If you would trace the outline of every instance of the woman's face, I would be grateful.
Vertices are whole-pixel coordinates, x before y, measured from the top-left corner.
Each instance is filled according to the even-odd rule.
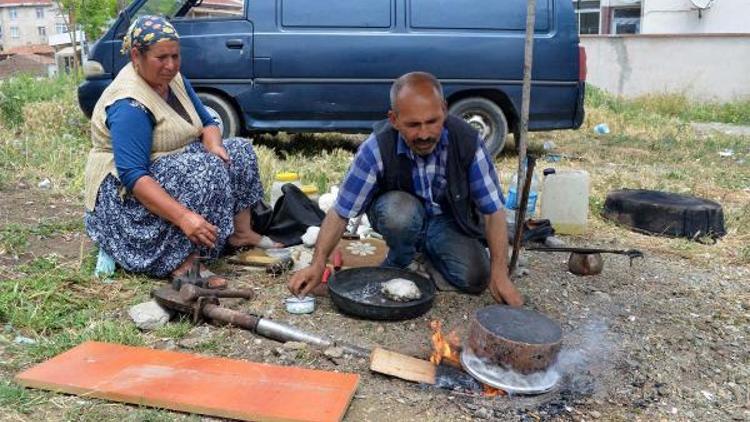
[[[131,53],[134,64],[138,73],[146,82],[155,87],[168,85],[180,70],[180,49],[179,42],[174,40],[160,42],[151,45],[145,53],[140,53],[134,48]]]

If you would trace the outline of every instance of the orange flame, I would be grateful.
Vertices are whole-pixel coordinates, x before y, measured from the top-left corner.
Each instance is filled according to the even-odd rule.
[[[495,388],[486,384],[482,384],[483,386],[483,394],[487,397],[498,397],[506,396],[507,394],[504,390]]]
[[[460,368],[460,340],[455,330],[446,335],[442,334],[442,323],[438,320],[434,320],[430,322],[430,327],[433,332],[431,338],[433,346],[433,351],[429,359],[433,364],[438,365],[444,360],[448,364]]]
[[[437,320],[430,321],[430,327],[433,332],[431,338],[433,346],[433,351],[430,357],[430,361],[435,365],[439,365],[443,361],[447,364],[461,369],[460,356],[461,349],[459,337],[455,330],[452,331],[446,335],[443,335],[441,321]],[[489,397],[500,397],[508,395],[504,390],[495,388],[482,383],[484,396]]]

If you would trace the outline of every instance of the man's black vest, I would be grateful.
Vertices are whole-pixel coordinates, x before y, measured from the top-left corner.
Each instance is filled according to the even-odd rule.
[[[464,233],[469,236],[476,238],[484,238],[484,218],[474,204],[471,197],[468,176],[469,168],[473,161],[478,147],[478,132],[463,120],[449,114],[445,121],[444,126],[448,131],[449,143],[448,147],[446,175],[447,183],[445,194],[437,200],[443,212],[452,216]],[[412,175],[413,162],[406,156],[397,154],[398,133],[387,119],[374,125],[376,137],[384,168],[383,175],[377,182],[379,195],[394,190],[403,191],[415,194],[413,186]]]

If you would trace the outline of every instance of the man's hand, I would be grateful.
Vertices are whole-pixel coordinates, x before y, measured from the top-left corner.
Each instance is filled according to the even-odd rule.
[[[201,134],[202,142],[207,151],[216,155],[221,158],[225,162],[229,162],[229,156],[223,145],[220,132],[218,126],[210,126],[204,127]]]
[[[218,228],[207,221],[200,215],[191,211],[187,211],[179,218],[179,227],[191,242],[211,248],[215,247],[216,237],[217,239]]]
[[[506,272],[498,271],[497,274],[492,274],[489,286],[489,290],[496,302],[503,303],[516,307],[522,306],[524,302],[522,296],[510,280]]]
[[[324,269],[316,265],[312,265],[300,270],[291,277],[288,282],[288,288],[295,296],[302,297],[306,296],[311,290],[321,283],[322,276]]]

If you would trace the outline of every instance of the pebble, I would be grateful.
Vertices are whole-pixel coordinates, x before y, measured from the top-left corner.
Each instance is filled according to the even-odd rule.
[[[179,346],[183,348],[189,349],[193,349],[203,342],[202,338],[196,337],[191,337],[189,338],[181,339],[178,343]]]
[[[38,188],[43,189],[49,189],[51,186],[51,181],[47,178],[44,179],[38,183]]]
[[[594,419],[598,419],[601,418],[602,414],[599,412],[594,410],[589,412],[590,416]]]
[[[302,350],[307,349],[308,345],[306,343],[294,341],[289,341],[284,343],[283,348],[287,350]]]
[[[493,414],[491,410],[487,409],[488,408],[481,407],[474,412],[474,416],[475,416],[480,419],[488,419],[492,418]]]
[[[165,310],[157,303],[153,300],[147,302],[141,303],[133,306],[129,309],[128,314],[134,322],[137,327],[142,330],[153,330],[166,324],[169,320],[171,316],[169,312]]]
[[[14,341],[16,344],[25,345],[32,345],[37,343],[37,341],[33,339],[19,335],[15,337]]]
[[[339,358],[343,356],[344,352],[343,348],[337,347],[331,347],[327,349],[326,349],[323,355],[333,358]]]
[[[594,296],[595,296],[599,299],[606,301],[610,301],[611,299],[610,295],[604,292],[599,291],[595,291],[597,292],[594,292]]]

